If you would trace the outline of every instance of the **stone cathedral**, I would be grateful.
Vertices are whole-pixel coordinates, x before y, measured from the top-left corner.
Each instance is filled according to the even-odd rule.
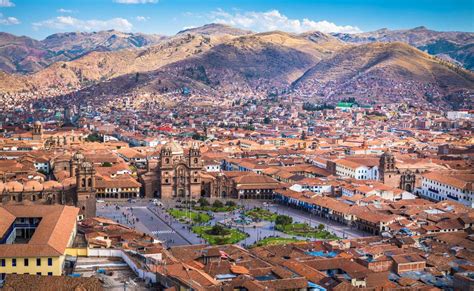
[[[186,197],[199,198],[201,194],[201,173],[203,168],[203,164],[199,147],[195,145],[185,151],[180,145],[173,141],[166,143],[161,149],[159,161],[157,166],[153,171],[149,168],[147,173],[141,177],[141,182],[144,187],[144,197],[158,197],[162,199],[168,199]]]

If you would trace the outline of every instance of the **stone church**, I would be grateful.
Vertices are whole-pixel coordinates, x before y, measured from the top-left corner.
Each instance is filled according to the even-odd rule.
[[[178,143],[171,141],[166,144],[161,148],[160,155],[157,167],[152,170],[150,166],[150,160],[148,163],[148,170],[146,174],[142,175],[140,182],[142,183],[145,197],[158,197],[162,199],[167,199],[184,197],[199,198],[201,194],[201,173],[203,168],[203,164],[199,147],[195,145],[185,151]]]
[[[95,170],[93,165],[85,159],[82,153],[76,152],[64,167],[69,170],[66,178],[60,181],[56,180],[40,181],[42,180],[30,180],[26,181],[18,180],[8,180],[6,176],[3,177],[3,181],[0,181],[0,204],[44,204],[49,205],[54,204],[71,205],[80,208],[80,214],[86,217],[92,217],[96,215],[96,200],[95,177]]]
[[[415,166],[415,168],[397,164],[395,157],[391,151],[387,151],[380,157],[379,164],[379,177],[381,181],[385,184],[393,187],[397,187],[408,192],[413,192],[415,188],[419,186],[420,180],[419,178],[421,173],[425,171],[424,169]]]

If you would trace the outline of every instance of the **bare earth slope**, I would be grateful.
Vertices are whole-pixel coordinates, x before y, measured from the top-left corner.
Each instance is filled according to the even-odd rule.
[[[346,34],[340,33],[334,35],[343,41],[350,43],[390,42],[403,42],[411,45],[429,53],[430,54],[439,56],[445,59],[459,64],[470,70],[474,70],[474,33],[466,32],[443,32],[430,30],[424,27],[418,27],[413,29],[403,30],[394,30],[382,29],[371,32],[367,32],[358,34]]]
[[[438,59],[404,43],[369,43],[348,48],[341,51],[333,57],[322,61],[309,70],[292,85],[295,90],[307,93],[312,90],[314,94],[327,99],[350,96],[363,96],[368,101],[378,101],[397,102],[405,98],[421,102],[425,101],[434,102],[448,102],[451,95],[474,90],[474,74],[470,72]]]

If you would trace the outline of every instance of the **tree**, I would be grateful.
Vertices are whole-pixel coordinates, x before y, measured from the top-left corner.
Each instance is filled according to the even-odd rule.
[[[208,200],[206,198],[202,197],[201,198],[200,197],[198,201],[200,205],[201,206],[209,206],[210,204]]]
[[[92,142],[101,142],[102,140],[102,139],[99,135],[99,134],[95,132],[93,133],[88,135],[86,139],[87,141]]]
[[[275,224],[278,225],[288,225],[292,223],[293,222],[293,218],[289,216],[285,215],[279,215],[276,217]]]
[[[212,227],[212,228],[207,231],[206,230],[207,234],[211,235],[222,236],[226,235],[230,233],[230,231],[221,225],[219,224],[217,224]]]
[[[225,205],[225,206],[230,207],[235,207],[236,205],[237,204],[233,201],[227,201]]]
[[[263,122],[265,123],[263,124],[270,124],[271,123],[271,119],[267,116],[265,117]]]
[[[112,167],[112,164],[109,162],[104,162],[104,164],[103,162],[101,166],[104,167]]]
[[[325,228],[324,224],[319,224],[318,226],[318,230],[320,230],[321,231],[325,229]]]
[[[306,131],[303,130],[301,136],[301,140],[306,140]]]
[[[220,208],[224,206],[224,205],[220,200],[216,200],[214,201],[212,206],[215,208]]]
[[[135,76],[135,82],[138,82],[139,78],[139,72],[137,72]]]

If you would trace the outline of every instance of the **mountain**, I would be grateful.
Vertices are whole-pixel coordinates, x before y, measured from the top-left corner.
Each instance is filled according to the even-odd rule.
[[[3,32],[0,32],[0,71],[11,73],[17,72],[22,73],[37,71],[45,67],[48,63],[46,60],[48,53],[43,47],[41,42],[25,36],[17,36]]]
[[[163,93],[178,90],[188,86],[193,92],[211,95],[230,94],[264,93],[273,88],[284,88],[288,86],[310,68],[322,59],[326,58],[334,52],[317,43],[308,40],[303,37],[278,31],[232,37],[202,52],[162,66],[152,71],[140,73],[138,80],[134,74],[124,75],[109,79],[106,85],[100,83],[84,90],[84,92],[93,91],[100,95],[105,94],[110,94],[113,87],[112,94],[123,94],[136,92],[145,93],[159,92]]]
[[[0,70],[9,73],[17,73],[24,74],[33,73],[45,68],[51,64],[60,61],[69,61],[95,51],[116,51],[126,49],[133,49],[146,47],[161,42],[165,37],[158,35],[150,35],[138,33],[125,33],[112,30],[88,33],[82,32],[59,33],[51,35],[41,41],[36,40],[23,36],[19,37],[6,33],[0,33]]]
[[[341,39],[341,35],[335,36],[317,32],[294,34],[277,31],[254,33],[218,24],[211,24],[198,28],[188,29],[170,37],[160,39],[156,44],[136,49],[121,49],[116,51],[98,50],[97,41],[85,41],[96,35],[56,36],[49,40],[53,48],[63,47],[63,51],[73,50],[75,41],[82,43],[85,50],[94,50],[68,61],[58,61],[35,73],[27,75],[0,74],[0,92],[15,94],[26,92],[22,96],[44,97],[65,96],[78,102],[91,98],[116,98],[128,94],[153,98],[168,99],[169,94],[180,92],[186,87],[192,96],[206,96],[216,98],[235,98],[239,96],[267,96],[269,92],[278,91],[299,99],[310,98],[332,101],[347,97],[355,97],[364,103],[407,101],[411,103],[431,103],[448,107],[461,106],[469,102],[474,90],[474,73],[452,63],[424,52],[403,42],[375,42],[371,40],[351,41]],[[117,48],[130,43],[130,39],[124,36],[118,41],[106,41],[108,47]],[[35,40],[18,39],[16,43],[22,45]],[[388,30],[380,30],[377,35],[383,35]],[[427,29],[417,28],[421,32]],[[111,31],[114,36],[119,34]]]
[[[355,34],[338,33],[333,35],[341,40],[345,42],[352,43],[391,42],[403,42],[411,45],[429,53],[459,64],[470,70],[474,70],[474,33],[466,32],[443,32],[430,30],[424,26],[406,30],[394,30],[382,29],[370,32]]]
[[[305,92],[326,100],[348,97],[354,97],[365,102],[399,102],[404,99],[408,101],[421,103],[426,102],[453,105],[454,99],[461,107],[463,102],[472,102],[471,97],[465,92],[474,90],[474,73],[434,57],[413,47],[401,42],[391,43],[369,43],[345,48],[332,57],[319,62],[296,81],[292,85],[292,89]]]

